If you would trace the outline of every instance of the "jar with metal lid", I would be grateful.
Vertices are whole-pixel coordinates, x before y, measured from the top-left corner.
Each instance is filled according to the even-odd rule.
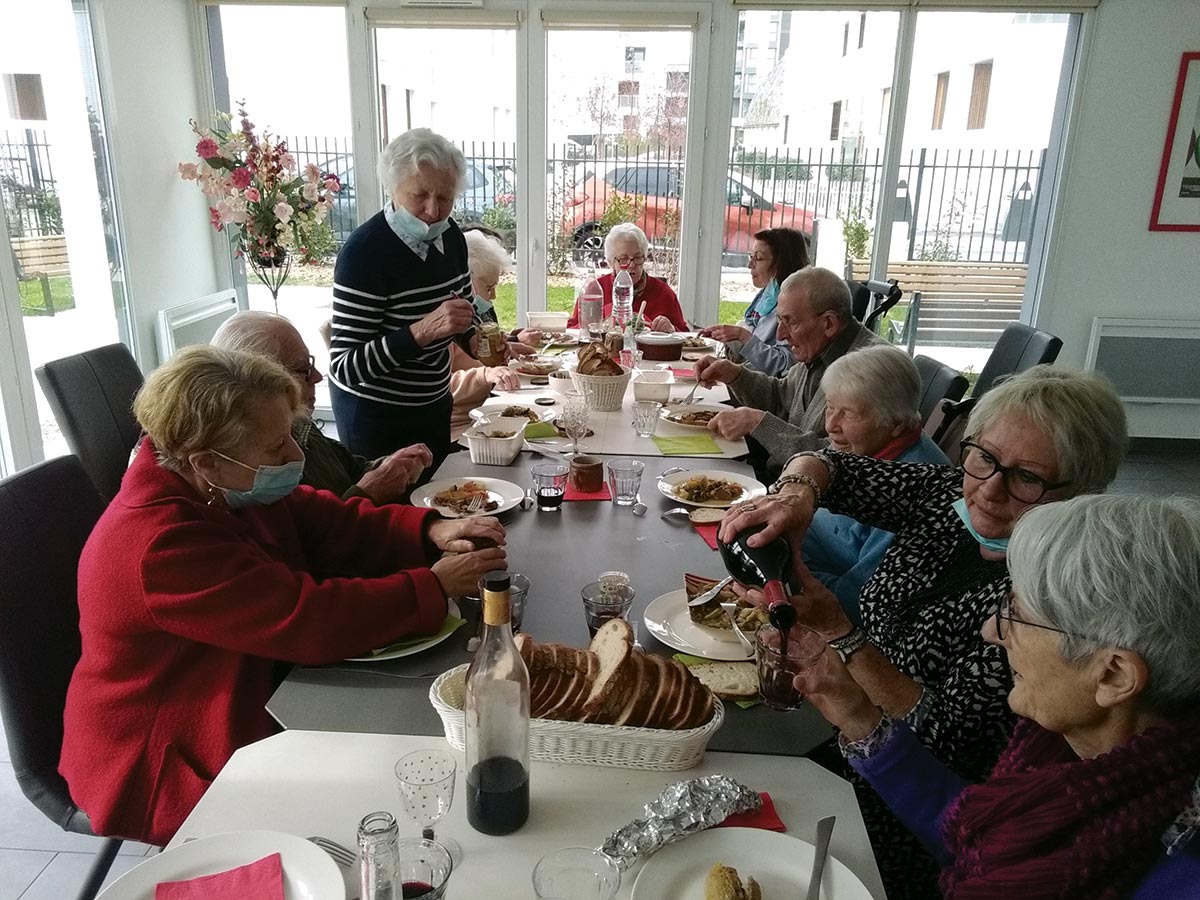
[[[495,322],[484,322],[477,329],[478,342],[477,347],[477,358],[486,366],[503,366],[506,362],[506,336]]]

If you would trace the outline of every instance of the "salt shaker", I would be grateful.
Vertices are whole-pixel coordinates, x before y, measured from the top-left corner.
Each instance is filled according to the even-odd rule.
[[[366,815],[359,824],[358,831],[361,900],[401,900],[401,887],[399,876],[399,848],[398,825],[393,815],[385,810]]]

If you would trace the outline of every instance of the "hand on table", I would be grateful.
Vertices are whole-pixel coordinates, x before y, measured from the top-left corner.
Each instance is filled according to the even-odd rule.
[[[473,539],[480,539],[485,543],[503,546],[506,542],[506,531],[497,518],[489,517],[477,517],[435,520],[428,526],[427,533],[429,540],[442,550],[451,552],[466,553],[475,549],[476,545]]]
[[[486,367],[484,373],[487,381],[501,390],[510,391],[518,390],[520,386],[520,379],[516,372],[506,367],[499,366],[497,367]]]
[[[358,486],[363,493],[377,505],[385,503],[399,501],[424,470],[433,463],[432,453],[425,444],[419,443],[399,450],[382,460],[359,479]]]
[[[540,330],[528,328],[520,331],[517,335],[517,342],[532,347],[539,347],[544,342],[545,338]]]
[[[714,325],[701,330],[700,336],[709,337],[724,343],[736,340],[744,343],[752,337],[752,331],[740,325]]]
[[[736,380],[742,373],[742,367],[732,361],[709,355],[701,358],[695,363],[694,368],[697,379],[703,387],[711,387],[717,383],[729,384]]]
[[[660,315],[653,320],[650,325],[650,329],[655,332],[672,333],[675,331],[674,325],[668,317]]]
[[[476,551],[458,553],[454,555],[444,557],[433,564],[430,569],[438,579],[446,595],[450,597],[475,595],[479,579],[487,572],[506,569],[507,564],[506,553],[502,547],[493,547]]]
[[[422,318],[411,326],[412,337],[419,346],[424,347],[436,341],[458,334],[464,333],[470,326],[474,317],[474,308],[471,302],[464,299],[455,297],[445,301],[433,311]]]
[[[753,432],[761,422],[765,415],[763,411],[747,407],[742,407],[720,412],[708,422],[707,427],[709,431],[727,440],[740,440]]]

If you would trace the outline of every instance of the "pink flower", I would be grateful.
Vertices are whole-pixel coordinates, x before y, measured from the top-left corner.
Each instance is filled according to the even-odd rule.
[[[178,170],[181,178],[185,180],[195,180],[199,178],[199,173],[197,165],[193,163],[179,163]]]
[[[217,209],[213,207],[209,207],[210,223],[215,229],[220,230],[222,227],[220,216]]]
[[[260,194],[257,189],[250,187],[245,190],[244,195],[246,199],[251,202],[258,202],[260,199]]]
[[[279,164],[284,171],[290,172],[295,170],[296,163],[295,159],[291,153],[285,151],[279,155]]]
[[[244,167],[237,167],[231,174],[231,182],[237,189],[242,190],[246,189],[250,184],[252,180],[252,176],[248,169]]]
[[[324,186],[326,190],[335,193],[339,191],[341,187],[339,179],[333,175],[326,175],[324,182]]]
[[[312,182],[307,182],[302,186],[301,191],[303,198],[311,203],[315,203],[319,196],[318,185]]]
[[[216,157],[219,153],[219,146],[215,140],[210,137],[204,137],[196,144],[196,152],[199,157],[206,159]]]
[[[274,206],[273,210],[280,223],[286,224],[289,221],[294,210],[288,203],[281,201]]]
[[[319,181],[321,176],[320,169],[314,164],[310,163],[305,165],[304,173],[307,180],[314,182]]]

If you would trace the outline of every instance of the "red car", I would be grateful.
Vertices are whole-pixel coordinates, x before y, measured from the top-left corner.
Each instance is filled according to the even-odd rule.
[[[644,230],[652,245],[667,239],[678,229],[681,215],[682,171],[678,166],[639,163],[632,160],[608,167],[602,178],[593,173],[580,184],[574,195],[564,203],[563,230],[571,235],[579,257],[589,256],[598,261],[603,255],[603,231],[599,223],[610,200],[614,195],[640,199],[644,206],[634,221]],[[773,203],[733,175],[727,177],[723,245],[725,255],[746,256],[751,249],[754,233],[774,226],[795,228],[811,239],[813,216],[812,211],[780,203]]]

